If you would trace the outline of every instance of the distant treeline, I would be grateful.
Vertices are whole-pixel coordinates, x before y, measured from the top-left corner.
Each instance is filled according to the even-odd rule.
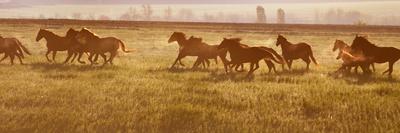
[[[38,15],[40,19],[46,19],[50,18],[59,19],[63,19],[96,20],[114,20],[137,21],[172,21],[195,22],[218,22],[241,23],[292,23],[315,24],[343,24],[366,25],[372,24],[373,25],[400,25],[400,17],[396,16],[385,17],[371,16],[356,10],[346,10],[339,8],[324,10],[315,10],[312,16],[295,15],[297,14],[292,12],[287,12],[282,8],[277,9],[273,16],[267,16],[262,6],[254,7],[254,14],[245,14],[221,12],[205,12],[202,14],[196,13],[193,9],[187,8],[174,8],[170,6],[156,13],[153,9],[152,5],[146,4],[139,7],[137,6],[128,8],[125,12],[117,16],[109,16],[102,14],[84,14],[77,11],[69,16],[63,16],[56,14],[53,16]]]

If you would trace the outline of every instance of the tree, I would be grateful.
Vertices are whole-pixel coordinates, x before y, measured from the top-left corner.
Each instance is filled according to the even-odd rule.
[[[39,17],[39,19],[46,19],[46,17],[42,14],[40,14]]]
[[[137,13],[136,8],[130,7],[128,10],[128,11],[121,15],[119,19],[122,20],[135,20],[137,19],[139,15]]]
[[[206,13],[204,13],[203,18],[205,22],[211,22],[215,21],[215,17],[213,15]]]
[[[111,18],[105,15],[100,15],[98,19],[99,20],[111,20]]]
[[[168,21],[169,20],[171,20],[172,16],[172,11],[171,7],[168,6],[167,10],[166,8],[164,12],[166,13],[164,14],[164,16],[165,14],[164,19]]]
[[[95,15],[91,13],[91,15],[90,13],[87,17],[87,20],[95,20],[96,19]]]
[[[184,21],[192,20],[194,17],[193,11],[190,9],[183,8],[179,10],[178,15],[179,15],[181,20],[186,20]]]
[[[82,17],[81,13],[73,13],[72,16],[73,19],[81,19],[81,15]]]
[[[257,6],[256,10],[257,14],[257,23],[266,23],[266,18],[265,9],[261,6]]]
[[[284,24],[285,22],[285,13],[283,9],[279,8],[277,12],[277,23],[280,24]]]
[[[152,7],[148,4],[144,5],[142,5],[143,12],[143,16],[145,20],[151,20],[151,17],[153,13]]]

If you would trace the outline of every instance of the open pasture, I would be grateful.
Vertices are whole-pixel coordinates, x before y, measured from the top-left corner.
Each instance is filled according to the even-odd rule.
[[[385,27],[373,26],[369,27],[320,25],[272,25],[183,23],[86,21],[52,20],[47,21],[29,20],[1,20],[0,25],[1,36],[18,38],[34,54],[25,58],[26,65],[9,65],[9,58],[0,64],[0,132],[24,132],[28,131],[47,132],[167,132],[400,132],[400,63],[395,64],[393,78],[381,75],[387,68],[387,64],[376,64],[377,72],[369,76],[356,75],[342,76],[329,76],[340,67],[341,60],[335,60],[337,53],[332,52],[333,44],[337,38],[350,44],[356,33],[369,34],[369,40],[381,46],[391,46],[400,48],[400,34],[399,27]],[[213,60],[210,69],[198,70],[189,69],[194,62],[194,56],[182,59],[187,68],[169,70],[178,52],[178,45],[174,43],[168,44],[167,40],[173,31],[180,31],[193,36],[202,37],[205,42],[211,44],[219,44],[223,37],[242,37],[245,44],[271,47],[280,53],[281,49],[275,46],[277,34],[282,33],[293,43],[305,41],[313,47],[314,55],[321,66],[310,65],[310,71],[304,71],[305,63],[298,60],[293,63],[294,71],[283,73],[281,67],[277,65],[278,73],[269,73],[264,61],[252,80],[245,78],[246,73],[225,74],[221,60],[217,66]],[[135,49],[135,52],[125,54],[120,52],[113,65],[101,66],[82,65],[77,62],[65,65],[61,64],[66,57],[66,51],[56,57],[58,63],[48,63],[44,55],[46,50],[45,41],[36,42],[35,38],[39,28],[45,28],[63,36],[70,27],[77,29],[87,27],[102,37],[113,36],[122,39],[128,48]],[[83,59],[88,63],[86,54]],[[244,67],[248,70],[248,64]]]

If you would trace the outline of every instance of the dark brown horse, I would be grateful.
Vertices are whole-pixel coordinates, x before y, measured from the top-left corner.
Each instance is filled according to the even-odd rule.
[[[10,60],[11,64],[14,64],[14,59],[16,55],[22,65],[23,63],[22,58],[24,58],[24,52],[29,55],[31,55],[31,54],[28,49],[24,46],[22,44],[18,39],[14,38],[3,38],[1,35],[0,37],[0,53],[5,53],[5,55],[0,61],[1,62],[8,57],[10,57]]]
[[[199,49],[203,43],[201,38],[197,38],[191,37],[188,39],[187,39],[185,34],[181,32],[174,32],[170,37],[168,41],[168,43],[177,42],[179,46],[179,51],[178,56],[171,67],[172,68],[174,68],[176,64],[177,63],[178,63],[183,66],[185,65],[180,60],[187,56],[197,56],[202,55],[202,53]],[[203,64],[209,62],[208,59],[197,59],[196,62],[199,62],[201,61]],[[194,67],[198,64],[196,63],[193,65]],[[215,58],[214,58],[214,59],[218,60]]]
[[[259,61],[263,59],[271,60],[277,63],[282,64],[284,63],[282,62],[277,60],[272,53],[269,52],[262,48],[258,47],[243,47],[239,39],[228,39],[224,38],[224,39],[218,47],[218,49],[222,49],[226,48],[229,52],[229,53],[234,55],[230,62],[232,64],[237,64],[250,63],[250,69],[247,75],[248,78],[253,72],[259,68]]]
[[[300,59],[302,59],[307,65],[306,69],[309,70],[309,64],[311,63],[311,59],[317,66],[318,64],[318,63],[314,57],[312,49],[310,45],[306,43],[302,43],[294,44],[288,41],[284,36],[280,35],[278,35],[276,46],[277,46],[281,45],[283,58],[285,59],[288,65],[290,71],[293,60]]]
[[[357,35],[353,41],[351,48],[355,50],[358,50],[363,52],[365,56],[365,64],[376,63],[384,63],[388,62],[389,64],[389,69],[384,72],[383,73],[383,74],[387,73],[390,77],[393,71],[393,67],[394,63],[398,61],[400,58],[400,50],[396,48],[392,47],[381,47],[377,46],[369,41],[364,37],[360,36]],[[368,70],[363,72],[367,73],[371,73]],[[368,66],[364,66],[363,70],[366,70],[364,69]]]
[[[68,50],[68,56],[64,63],[67,63],[71,59],[71,63],[74,61],[77,56],[78,56],[78,62],[82,64],[86,64],[85,63],[84,61],[81,61],[81,58],[84,53],[89,52],[89,50],[88,45],[84,45],[78,42],[79,41],[75,38],[78,34],[80,32],[71,28],[67,31],[66,37],[69,39],[70,39],[71,46],[70,47]],[[106,55],[104,54],[100,54],[106,62]],[[98,53],[95,57],[94,61],[96,62],[98,57]],[[72,60],[71,58],[72,57]]]
[[[279,55],[276,51],[271,48],[267,47],[260,46],[259,48],[261,48],[271,53],[278,59],[282,62],[284,62],[284,61],[283,57]],[[269,73],[273,71],[276,72],[276,69],[274,63],[272,61],[265,59],[264,60],[267,65],[269,69]],[[227,63],[230,65],[230,69],[233,69],[231,68],[235,67],[235,70],[239,72],[243,71],[243,64],[235,64]],[[250,46],[243,44],[240,43],[241,39],[239,38],[233,38],[230,40],[234,40],[238,42],[243,47],[250,47]],[[233,58],[237,58],[234,56],[239,56],[241,55],[237,55],[230,53],[231,60]],[[239,67],[241,67],[241,70],[239,70]],[[226,52],[227,52],[226,50],[225,54],[226,56]],[[228,70],[225,71],[228,72]]]
[[[78,41],[80,43],[87,46],[90,54],[88,59],[92,64],[94,63],[93,58],[96,54],[100,54],[101,55],[106,53],[110,53],[111,54],[109,59],[108,60],[104,62],[104,65],[108,63],[113,64],[113,60],[117,54],[118,50],[121,46],[122,51],[126,53],[130,52],[131,51],[127,50],[124,44],[121,40],[114,37],[109,37],[101,38],[92,32],[85,28],[82,28],[82,29],[75,37]]]
[[[40,29],[37,35],[36,40],[36,41],[40,41],[44,37],[47,42],[47,44],[46,45],[48,49],[45,55],[48,61],[50,62],[54,61],[55,63],[55,58],[57,51],[67,51],[70,47],[71,41],[69,38],[60,36],[50,31],[42,29]],[[52,60],[49,59],[48,54],[50,54],[51,51],[53,55],[52,58]]]

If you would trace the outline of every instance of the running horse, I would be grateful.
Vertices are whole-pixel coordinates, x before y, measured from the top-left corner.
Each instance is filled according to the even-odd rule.
[[[352,49],[362,51],[364,54],[366,59],[365,64],[371,63],[384,63],[388,62],[389,64],[389,68],[381,74],[385,74],[388,73],[389,77],[390,77],[393,71],[393,66],[400,58],[400,50],[396,48],[392,47],[380,47],[372,43],[368,40],[365,37],[356,35],[356,36],[351,46]],[[364,71],[364,73],[370,73],[370,71],[366,70],[368,71]],[[364,65],[363,71],[366,67],[366,66],[367,65]]]
[[[334,52],[338,50],[339,50],[339,52],[336,58],[337,60],[342,59],[343,63],[341,68],[338,70],[345,70],[348,72],[350,72],[353,66],[354,68],[355,66],[355,72],[358,73],[358,67],[362,64],[358,63],[362,57],[364,57],[363,53],[358,51],[353,50],[348,44],[341,40],[336,39],[334,46],[332,50]],[[375,67],[373,63],[371,63],[370,66],[372,67],[373,71],[375,71]]]
[[[45,55],[48,61],[51,62],[55,62],[55,58],[57,51],[67,51],[70,47],[71,41],[69,38],[60,36],[50,31],[44,29],[40,29],[37,35],[36,40],[37,42],[44,38],[47,42],[46,47],[47,45],[47,51]],[[53,56],[51,61],[48,56],[52,51]]]
[[[311,61],[318,65],[318,63],[315,58],[311,47],[309,44],[303,42],[301,43],[294,44],[288,41],[284,36],[280,35],[278,35],[277,39],[276,46],[279,46],[280,45],[282,49],[282,53],[283,57],[286,61],[290,71],[293,60],[300,59],[302,59],[307,65],[306,69],[309,70],[309,65],[311,62]]]

